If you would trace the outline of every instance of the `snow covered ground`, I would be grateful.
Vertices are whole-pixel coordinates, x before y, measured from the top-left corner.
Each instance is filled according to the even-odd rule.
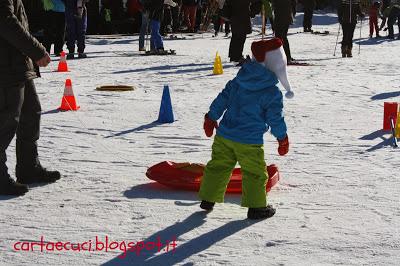
[[[227,195],[225,204],[220,204],[208,215],[200,211],[196,193],[171,190],[155,184],[145,177],[147,167],[165,160],[206,163],[210,157],[212,139],[206,138],[202,129],[203,117],[213,99],[238,70],[227,59],[229,40],[223,37],[212,38],[212,33],[186,36],[186,40],[165,40],[165,48],[178,50],[176,56],[139,56],[138,51],[138,37],[89,38],[87,42],[88,59],[69,61],[70,73],[55,73],[56,61],[43,71],[43,77],[36,82],[43,109],[41,138],[39,143],[41,160],[44,166],[61,171],[64,177],[55,184],[33,187],[25,196],[16,198],[0,197],[0,265],[191,265],[398,265],[400,258],[400,168],[399,151],[391,147],[390,135],[381,131],[384,101],[400,101],[399,40],[368,39],[368,26],[364,21],[361,40],[359,24],[355,31],[354,58],[340,58],[340,43],[333,57],[338,26],[336,16],[332,14],[316,14],[314,30],[329,30],[330,34],[325,36],[301,33],[302,13],[288,33],[293,58],[308,61],[314,66],[289,66],[289,77],[295,92],[295,99],[285,100],[285,112],[291,144],[289,155],[283,157],[277,156],[277,142],[269,133],[265,134],[266,162],[278,164],[282,179],[269,195],[269,202],[278,209],[273,218],[258,222],[246,221],[246,209],[240,207],[240,195]],[[34,251],[15,251],[23,245],[40,241],[42,236],[49,250],[56,241],[69,247],[67,242],[86,244],[82,247],[95,249],[96,241],[118,241],[118,249],[97,251],[40,250],[40,246],[34,246]],[[156,123],[164,84],[169,84],[176,122],[162,125]],[[77,112],[58,112],[66,78],[71,78],[74,91],[81,109]],[[129,92],[98,92],[95,87],[108,84],[134,85],[137,90]],[[120,258],[124,244],[143,240],[149,250],[137,249]],[[216,51],[222,56],[224,75],[211,75]],[[152,248],[152,242],[160,240],[163,244],[175,238],[176,247],[169,245],[169,251]],[[250,53],[250,42],[260,38],[257,26],[246,42],[245,53]],[[14,174],[14,143],[8,152],[10,170]]]

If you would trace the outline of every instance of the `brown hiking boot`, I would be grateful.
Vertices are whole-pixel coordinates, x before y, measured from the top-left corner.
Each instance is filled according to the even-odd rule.
[[[343,59],[345,56],[346,58],[347,52],[347,46],[346,45],[342,45],[341,50]]]
[[[353,48],[349,47],[347,49],[347,57],[352,57],[352,49]]]

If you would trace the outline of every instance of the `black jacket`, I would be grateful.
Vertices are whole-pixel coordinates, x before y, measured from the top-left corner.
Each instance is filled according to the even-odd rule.
[[[273,8],[275,17],[273,22],[277,25],[283,26],[287,26],[293,23],[293,5],[296,3],[290,0],[273,0],[272,3]]]
[[[357,16],[364,17],[364,15],[361,10],[361,7],[360,0],[340,0],[338,7],[338,18],[340,23],[343,24],[343,23],[348,24],[356,24],[357,22]]]
[[[226,0],[228,1],[227,5],[230,6],[230,20],[233,34],[244,35],[252,33],[251,22],[251,18],[261,11],[261,5],[260,1],[256,0]]]
[[[0,0],[0,81],[0,85],[14,84],[17,82],[22,82],[36,77],[35,69],[32,60],[36,61],[45,56],[46,52],[45,48],[29,33],[29,27],[23,4],[21,0]]]

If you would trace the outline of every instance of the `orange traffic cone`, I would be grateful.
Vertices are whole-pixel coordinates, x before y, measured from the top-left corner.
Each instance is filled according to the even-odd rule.
[[[65,55],[66,55],[64,51],[63,50],[60,54],[60,60],[58,66],[57,72],[69,72],[68,67]]]
[[[72,87],[72,83],[70,79],[67,79],[65,83],[64,96],[63,94],[61,106],[58,108],[59,110],[70,111],[68,110],[76,111],[81,107],[77,105],[75,97],[73,93]]]

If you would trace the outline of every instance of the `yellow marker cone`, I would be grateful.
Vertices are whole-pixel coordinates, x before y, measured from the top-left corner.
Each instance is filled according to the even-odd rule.
[[[213,73],[214,75],[218,75],[223,74],[223,70],[221,58],[218,53],[217,51],[216,55],[213,69]]]
[[[395,129],[395,136],[396,138],[400,138],[400,112],[398,112],[397,117],[397,119]]]

